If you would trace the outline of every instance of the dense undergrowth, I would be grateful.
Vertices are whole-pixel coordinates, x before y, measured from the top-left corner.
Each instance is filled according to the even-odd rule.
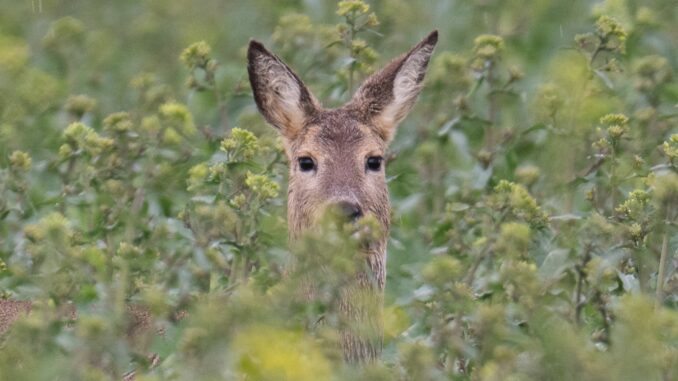
[[[672,74],[677,65],[678,9],[673,1],[608,0],[601,2],[440,1],[423,3],[404,1],[261,1],[2,1],[0,16],[0,299],[34,300],[32,311],[0,339],[0,380],[120,379],[134,368],[139,380],[670,380],[678,378],[678,167],[678,88]],[[249,37],[259,38],[285,59],[329,107],[346,101],[361,79],[437,27],[441,38],[415,111],[400,127],[387,166],[393,211],[384,320],[385,347],[381,362],[360,368],[343,364],[337,345],[337,314],[331,307],[340,274],[353,265],[343,234],[329,227],[323,236],[308,237],[294,250],[297,269],[322,279],[326,297],[309,304],[300,295],[304,278],[291,273],[285,216],[286,163],[278,137],[256,112],[246,75],[245,48]],[[145,330],[130,332],[129,310],[142,306],[150,321]]]

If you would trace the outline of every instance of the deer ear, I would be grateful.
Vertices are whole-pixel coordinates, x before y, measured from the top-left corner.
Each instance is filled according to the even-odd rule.
[[[391,140],[396,127],[408,114],[421,90],[423,81],[429,61],[438,38],[438,31],[433,31],[407,53],[391,61],[385,68],[369,77],[356,92],[348,107],[357,110],[360,116],[387,142]]]
[[[308,89],[294,72],[279,58],[270,52],[259,42],[251,40],[248,49],[248,74],[255,101],[259,110],[268,122],[279,130],[285,138],[294,139],[303,127],[307,119],[312,116],[319,110],[320,106]]]

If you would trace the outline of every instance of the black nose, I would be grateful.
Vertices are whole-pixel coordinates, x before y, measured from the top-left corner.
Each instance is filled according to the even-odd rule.
[[[351,202],[345,201],[341,201],[336,204],[338,211],[342,217],[344,217],[350,221],[354,221],[358,219],[363,216],[361,208],[356,204]]]

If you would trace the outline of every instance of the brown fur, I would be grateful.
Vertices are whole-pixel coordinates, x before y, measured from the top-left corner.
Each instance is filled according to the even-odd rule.
[[[427,66],[437,40],[437,31],[434,31],[407,53],[395,59],[384,68],[366,80],[348,104],[336,109],[324,109],[292,70],[259,42],[251,41],[248,53],[248,70],[255,101],[261,113],[282,135],[290,165],[288,197],[288,220],[291,238],[296,238],[314,223],[328,206],[348,203],[355,206],[365,215],[375,216],[387,234],[390,224],[390,207],[384,169],[373,171],[366,170],[366,158],[373,156],[384,157],[397,125],[403,120],[413,105],[420,91]],[[349,318],[360,325],[375,328],[377,339],[349,330],[342,331],[342,344],[345,358],[350,361],[369,361],[378,357],[381,349],[380,316],[386,272],[386,233],[382,239],[365,253],[370,274],[357,273],[355,284],[342,291],[341,309]],[[299,157],[311,157],[317,166],[315,170],[307,172],[299,170]]]
[[[8,331],[12,323],[19,319],[21,317],[27,315],[30,311],[32,306],[30,302],[26,301],[0,300],[0,335],[1,335]]]

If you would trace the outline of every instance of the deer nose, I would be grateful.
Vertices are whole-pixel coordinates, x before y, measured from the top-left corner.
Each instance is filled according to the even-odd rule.
[[[335,204],[340,215],[340,216],[344,217],[348,220],[355,221],[362,217],[363,213],[359,205],[355,203],[347,201],[341,201]]]

